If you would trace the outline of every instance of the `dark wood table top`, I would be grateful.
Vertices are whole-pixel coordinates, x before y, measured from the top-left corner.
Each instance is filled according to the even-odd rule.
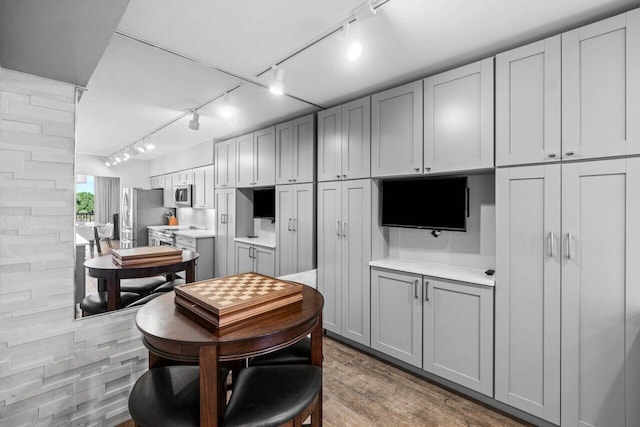
[[[322,295],[316,290],[308,286],[303,286],[303,301],[274,310],[221,329],[212,327],[206,328],[195,322],[181,310],[174,303],[175,293],[170,292],[149,302],[138,311],[136,319],[137,326],[144,336],[145,344],[150,351],[162,357],[172,360],[197,363],[200,347],[211,345],[219,346],[219,360],[230,360],[254,356],[285,347],[305,336],[313,330],[320,320],[324,301]]]
[[[89,276],[97,278],[107,278],[115,276],[121,279],[147,277],[165,273],[170,273],[182,271],[194,265],[200,254],[196,252],[184,250],[182,254],[182,261],[164,265],[144,266],[145,265],[123,267],[119,266],[113,262],[112,255],[108,255],[87,259],[83,265],[87,268]]]

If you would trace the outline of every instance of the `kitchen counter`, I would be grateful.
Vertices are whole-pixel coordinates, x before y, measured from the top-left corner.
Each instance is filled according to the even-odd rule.
[[[173,225],[175,226],[167,225],[155,225],[153,226],[147,226],[148,229],[157,230],[169,229],[172,230],[185,230],[189,229],[189,226],[185,225]]]
[[[495,286],[495,276],[489,276],[484,273],[485,270],[481,269],[444,264],[408,259],[391,258],[374,260],[369,263],[370,267],[375,267],[439,278],[493,287]]]
[[[211,230],[202,230],[184,229],[180,229],[177,231],[175,231],[175,234],[181,236],[197,238],[202,238],[215,237],[215,231]]]
[[[257,237],[253,238],[245,237],[236,237],[234,240],[237,242],[256,245],[260,246],[274,249],[276,246],[275,242],[275,238],[271,238]]]

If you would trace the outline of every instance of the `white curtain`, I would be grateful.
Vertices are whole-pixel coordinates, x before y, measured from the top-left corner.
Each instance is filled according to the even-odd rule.
[[[115,213],[119,213],[120,206],[119,205],[120,181],[119,177],[102,177],[96,176],[94,183],[95,187],[94,202],[94,219],[97,224],[114,223],[113,216]]]

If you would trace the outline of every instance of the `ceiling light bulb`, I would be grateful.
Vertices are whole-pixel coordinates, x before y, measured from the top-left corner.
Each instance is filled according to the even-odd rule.
[[[199,115],[196,110],[193,113],[193,116],[191,120],[188,125],[190,129],[195,130],[199,130],[199,125],[200,127],[199,120]]]
[[[222,99],[222,103],[219,109],[219,115],[224,118],[229,118],[233,116],[234,112],[233,108],[230,104],[229,99],[229,94],[225,93],[224,97]]]
[[[145,149],[148,150],[153,150],[155,147],[155,145],[149,141],[147,141],[144,145]]]
[[[139,145],[135,148],[141,153],[144,153],[145,151],[145,147],[143,145]]]
[[[283,95],[284,91],[283,76],[284,78],[284,69],[274,65],[273,68],[274,78],[269,87],[270,92],[276,95]]]
[[[125,152],[124,151],[122,160],[123,162],[128,160],[131,156],[130,157],[129,153]]]
[[[117,155],[114,159],[114,164],[120,163],[123,160],[118,156]]]
[[[361,55],[362,53],[362,46],[360,42],[358,41],[353,41],[349,46],[347,50],[347,59],[352,62],[356,61]]]
[[[107,167],[111,166],[111,164],[107,159],[104,163]]]

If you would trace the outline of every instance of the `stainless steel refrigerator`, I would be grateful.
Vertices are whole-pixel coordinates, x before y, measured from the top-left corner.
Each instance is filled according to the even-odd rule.
[[[147,190],[138,188],[122,188],[121,214],[120,247],[125,248],[148,246],[148,235],[147,226],[152,225],[161,225],[166,223],[166,214],[168,209],[163,207],[164,201],[164,193],[162,189]]]

